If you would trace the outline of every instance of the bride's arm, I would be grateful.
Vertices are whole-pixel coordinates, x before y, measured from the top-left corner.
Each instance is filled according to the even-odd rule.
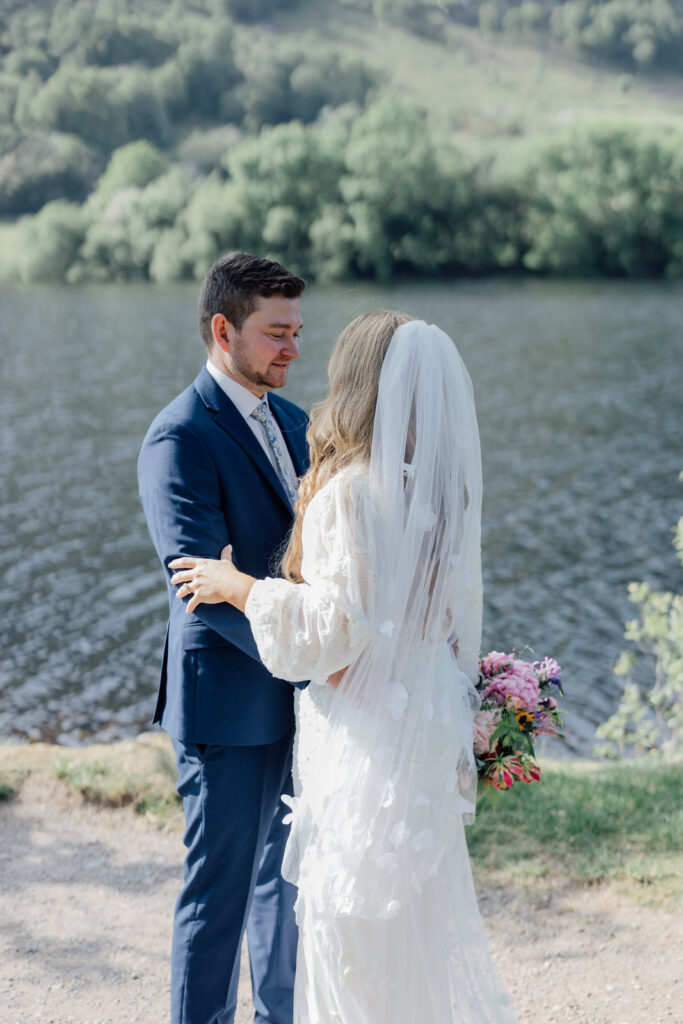
[[[211,603],[228,602],[243,612],[253,585],[257,582],[255,578],[239,571],[232,561],[232,549],[229,545],[222,551],[220,560],[191,557],[182,557],[170,563],[170,567],[176,571],[171,582],[179,587],[177,594],[178,598],[190,597],[186,609],[189,614],[201,603]],[[327,680],[334,688],[338,687],[348,668],[348,663],[344,667],[330,674]]]
[[[347,666],[333,673],[328,677],[327,682],[331,685],[336,689],[340,684],[343,678],[347,671],[349,666]]]

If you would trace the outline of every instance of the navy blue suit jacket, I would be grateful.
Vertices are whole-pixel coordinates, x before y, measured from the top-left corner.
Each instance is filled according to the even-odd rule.
[[[140,494],[152,539],[167,576],[170,614],[155,718],[172,737],[188,742],[233,745],[270,744],[284,735],[294,724],[292,683],[274,678],[261,663],[247,617],[229,604],[201,605],[189,616],[170,582],[169,562],[183,554],[218,558],[224,545],[232,544],[235,563],[243,571],[259,579],[276,573],[278,560],[291,527],[292,511],[279,478],[243,417],[204,367],[194,382],[155,418],[143,442],[138,464]],[[268,403],[282,431],[298,475],[306,471],[306,414],[292,403],[271,392]]]

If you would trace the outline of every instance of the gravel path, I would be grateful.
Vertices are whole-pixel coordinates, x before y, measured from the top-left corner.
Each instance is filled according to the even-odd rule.
[[[182,845],[179,833],[160,832],[127,811],[103,811],[84,804],[60,783],[41,784],[28,779],[15,801],[0,805],[0,1024],[164,1024],[168,1019],[168,965],[172,909],[181,876]],[[522,1024],[674,1024],[682,1019],[683,991],[673,972],[681,962],[681,924],[667,913],[618,901],[609,889],[523,894],[482,888],[480,897],[495,960]],[[248,981],[244,975],[236,1024],[250,1024]]]

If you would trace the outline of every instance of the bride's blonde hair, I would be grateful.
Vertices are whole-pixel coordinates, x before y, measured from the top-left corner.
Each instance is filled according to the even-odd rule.
[[[342,331],[331,354],[328,371],[330,385],[328,396],[313,408],[307,433],[310,455],[310,468],[300,482],[295,510],[295,521],[282,561],[283,576],[292,581],[301,583],[302,533],[303,516],[312,497],[339,470],[357,461],[370,462],[373,428],[381,368],[395,329],[414,318],[406,314],[393,311],[381,311],[358,316]]]

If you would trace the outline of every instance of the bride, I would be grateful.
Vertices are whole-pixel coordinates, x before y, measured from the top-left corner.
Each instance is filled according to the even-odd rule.
[[[313,410],[308,436],[312,465],[300,483],[295,525],[282,561],[283,578],[253,579],[235,568],[228,548],[221,560],[182,558],[172,563],[179,597],[190,597],[188,612],[202,602],[228,601],[247,614],[264,664],[276,677],[312,683],[298,694],[294,800],[283,875],[298,886],[297,917],[299,936],[294,1004],[294,1024],[514,1024],[515,1017],[495,975],[476,901],[463,828],[475,812],[476,774],[472,748],[472,718],[481,629],[482,590],[480,560],[481,462],[471,381],[452,341],[438,328],[394,311],[359,316],[341,334],[329,363],[329,396]]]

